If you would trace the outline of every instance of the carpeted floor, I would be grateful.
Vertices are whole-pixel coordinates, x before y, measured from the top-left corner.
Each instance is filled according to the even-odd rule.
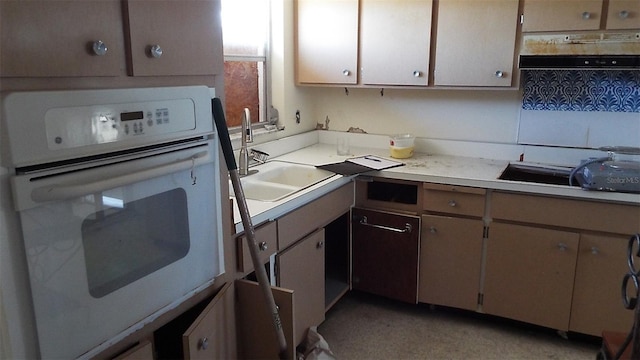
[[[598,339],[569,333],[568,339],[559,336],[556,331],[480,314],[441,307],[432,307],[423,304],[415,305],[403,303],[357,292],[350,292],[327,313],[325,322],[319,326],[318,331],[327,341],[331,350],[338,359],[525,359],[545,359],[562,360],[595,359],[600,346]]]

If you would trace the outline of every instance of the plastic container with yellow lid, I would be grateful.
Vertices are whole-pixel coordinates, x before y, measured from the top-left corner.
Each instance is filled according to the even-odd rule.
[[[390,155],[391,157],[400,159],[409,158],[413,155],[414,151],[414,143],[415,137],[410,134],[399,134],[390,136]]]

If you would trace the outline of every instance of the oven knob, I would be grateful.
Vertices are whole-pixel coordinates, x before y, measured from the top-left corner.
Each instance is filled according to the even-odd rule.
[[[127,124],[125,124],[124,127],[125,134],[129,134],[129,125]]]
[[[147,121],[147,125],[149,126],[153,126],[153,121],[152,119],[148,119]]]
[[[61,144],[62,142],[62,138],[58,136],[58,138],[57,136],[54,140],[54,142],[57,144]]]

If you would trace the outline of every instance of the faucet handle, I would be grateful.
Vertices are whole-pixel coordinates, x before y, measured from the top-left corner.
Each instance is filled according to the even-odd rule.
[[[244,108],[242,115],[242,124],[243,138],[245,142],[249,143],[253,142],[253,134],[251,126],[251,121],[250,112],[249,108]]]
[[[265,163],[267,160],[269,156],[269,154],[265,152],[255,149],[251,149],[251,155],[252,159],[260,163]]]

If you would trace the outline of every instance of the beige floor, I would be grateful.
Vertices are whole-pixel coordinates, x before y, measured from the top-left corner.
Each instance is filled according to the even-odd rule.
[[[424,304],[417,305],[405,304],[361,293],[351,292],[338,302],[327,314],[325,322],[318,328],[318,332],[327,340],[331,350],[338,359],[549,359],[560,360],[595,359],[599,346],[597,339],[570,334],[568,340],[561,337],[553,330],[523,324],[469,312],[465,312],[439,307],[431,308]]]

